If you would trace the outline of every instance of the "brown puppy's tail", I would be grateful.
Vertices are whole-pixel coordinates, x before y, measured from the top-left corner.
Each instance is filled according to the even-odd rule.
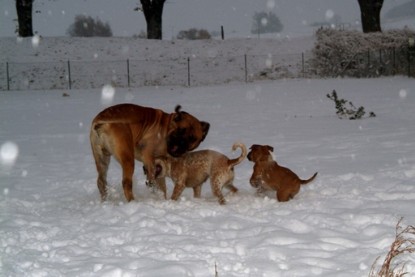
[[[303,184],[307,184],[313,181],[316,176],[317,176],[318,172],[316,172],[312,177],[306,180],[300,180],[300,182],[303,186]]]
[[[232,150],[234,151],[238,148],[240,148],[242,152],[241,151],[241,155],[237,158],[228,160],[228,165],[232,167],[242,162],[245,158],[247,155],[247,150],[246,146],[243,143],[237,142],[233,144]]]

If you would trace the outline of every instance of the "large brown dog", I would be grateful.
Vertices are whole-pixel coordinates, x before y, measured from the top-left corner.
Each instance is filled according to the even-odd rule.
[[[239,147],[242,151],[240,157],[234,159],[230,159],[221,153],[211,150],[202,150],[193,152],[189,152],[178,158],[168,157],[157,159],[155,163],[160,164],[162,169],[160,173],[160,177],[169,176],[175,184],[172,199],[176,201],[185,188],[190,187],[194,189],[194,198],[199,198],[201,193],[201,185],[210,177],[212,193],[217,197],[220,204],[222,205],[226,203],[221,189],[225,187],[234,193],[239,190],[233,185],[234,173],[234,166],[240,163],[247,156],[247,150],[245,145],[241,143],[235,143],[232,148],[234,151]]]
[[[249,148],[252,150],[248,153],[248,160],[254,162],[254,170],[249,183],[254,187],[260,190],[264,189],[267,190],[275,190],[278,201],[283,202],[290,200],[298,193],[302,184],[306,184],[314,180],[317,175],[317,171],[309,180],[302,180],[293,172],[289,169],[278,165],[276,161],[273,160],[271,153],[273,151],[273,147],[266,145],[253,145]]]
[[[151,183],[155,182],[156,169],[154,162],[156,157],[169,155],[177,157],[182,155],[186,152],[195,149],[205,138],[209,129],[209,123],[202,122],[193,116],[181,110],[180,106],[176,106],[175,113],[169,114],[157,109],[130,104],[121,104],[107,108],[101,112],[93,119],[90,134],[90,140],[98,174],[97,184],[103,201],[107,196],[107,173],[111,155],[122,165],[122,184],[127,201],[133,200],[132,181],[134,170],[134,159],[142,161],[148,173],[147,180]],[[165,180],[159,179],[158,184],[166,196]]]

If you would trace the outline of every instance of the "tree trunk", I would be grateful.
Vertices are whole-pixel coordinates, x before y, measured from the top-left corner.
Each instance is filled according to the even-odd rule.
[[[33,36],[32,19],[32,5],[34,0],[16,0],[16,8],[18,19],[18,32],[19,36],[24,37],[29,37]]]
[[[384,0],[358,0],[359,6],[360,6],[361,16],[362,28],[364,33],[375,32],[381,32],[380,15],[381,9],[383,5]]]
[[[162,16],[164,4],[166,0],[140,0],[146,21],[147,25],[147,39],[157,39],[162,40]]]

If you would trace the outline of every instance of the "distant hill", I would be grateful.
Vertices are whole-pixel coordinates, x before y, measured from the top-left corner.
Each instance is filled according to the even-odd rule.
[[[406,3],[395,7],[386,12],[384,16],[387,19],[395,19],[407,17],[414,17],[415,20],[415,0],[410,0],[410,1]]]

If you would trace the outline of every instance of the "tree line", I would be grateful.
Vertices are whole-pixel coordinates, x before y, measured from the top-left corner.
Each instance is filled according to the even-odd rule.
[[[147,39],[162,39],[162,18],[164,6],[166,0],[140,0],[141,5],[134,10],[143,12],[147,26]],[[380,14],[384,0],[357,0],[360,8],[362,29],[364,33],[377,32],[381,32]],[[33,36],[33,25],[32,20],[33,4],[34,0],[15,0],[18,20],[18,34],[22,37],[29,37]],[[251,32],[259,31],[265,26],[264,21],[273,23],[274,24],[280,24],[270,15],[265,14],[266,17],[263,15],[257,19],[257,29],[253,28]]]

